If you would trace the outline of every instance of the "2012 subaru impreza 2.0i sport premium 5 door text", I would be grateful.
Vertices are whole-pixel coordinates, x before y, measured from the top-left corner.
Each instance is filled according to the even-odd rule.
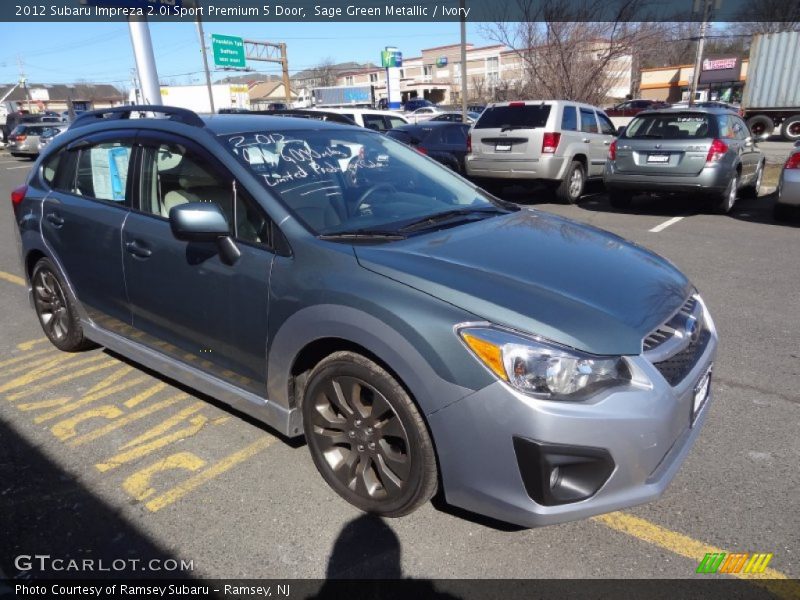
[[[307,119],[246,115],[199,116],[180,109],[149,106],[84,114],[49,146],[12,199],[32,301],[46,335],[60,350],[76,351],[97,343],[251,414],[288,437],[305,436],[313,461],[324,479],[342,497],[359,508],[387,516],[403,516],[428,501],[439,487],[450,504],[524,526],[549,525],[657,499],[680,467],[707,416],[717,335],[705,304],[692,284],[669,262],[614,235],[572,221],[498,200],[434,161],[375,131]],[[125,119],[138,110],[157,111],[157,118]]]

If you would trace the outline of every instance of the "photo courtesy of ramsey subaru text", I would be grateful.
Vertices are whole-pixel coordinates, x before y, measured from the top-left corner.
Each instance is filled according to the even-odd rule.
[[[379,132],[354,126],[290,117],[230,114],[201,117],[188,110],[159,106],[129,106],[85,113],[44,147],[25,184],[12,193],[20,252],[34,310],[47,337],[59,349],[72,353],[98,344],[257,418],[288,438],[304,436],[317,471],[340,496],[364,511],[395,517],[410,513],[440,491],[448,504],[522,526],[542,526],[586,517],[658,499],[677,472],[700,432],[712,397],[712,368],[717,346],[716,327],[698,290],[668,260],[608,232],[494,197],[431,158]],[[592,110],[590,115],[599,138],[604,120]]]

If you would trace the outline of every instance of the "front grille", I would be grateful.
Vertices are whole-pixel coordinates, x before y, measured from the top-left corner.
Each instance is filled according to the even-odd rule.
[[[674,386],[682,381],[689,373],[695,365],[704,351],[710,339],[711,333],[707,328],[703,328],[695,341],[691,341],[689,345],[684,349],[663,361],[654,363],[655,366],[670,385]]]
[[[670,321],[661,326],[646,337],[643,343],[643,350],[647,352],[658,347],[668,340],[673,337],[677,325],[676,321],[683,322],[694,313],[697,307],[698,300],[695,296],[691,296],[684,304]]]

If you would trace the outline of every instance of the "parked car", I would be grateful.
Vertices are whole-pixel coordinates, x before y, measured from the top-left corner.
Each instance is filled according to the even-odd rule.
[[[18,111],[7,114],[6,121],[3,127],[3,139],[7,144],[12,131],[20,124],[27,123],[36,123],[41,121],[41,115]]]
[[[443,113],[442,111],[434,106],[430,106],[428,107],[421,107],[414,110],[414,111],[405,113],[405,116],[410,123],[417,123],[428,120]]]
[[[61,122],[68,122],[70,119],[69,114],[69,110],[63,111],[58,116]],[[78,116],[83,113],[87,111],[76,108],[73,112],[73,119],[78,117]]]
[[[413,112],[419,108],[428,107],[435,107],[436,105],[432,102],[426,99],[422,98],[412,98],[403,103],[402,107],[405,112]]]
[[[430,499],[439,487],[452,505],[523,526],[553,524],[622,508],[659,498],[689,452],[708,414],[717,335],[710,313],[693,285],[671,263],[646,250],[593,227],[501,201],[393,139],[370,130],[307,119],[243,115],[201,117],[185,109],[147,105],[87,112],[49,146],[11,198],[23,267],[38,319],[49,340],[62,351],[79,351],[95,343],[242,410],[291,438],[304,436],[318,472],[339,495],[360,509],[386,516],[405,515]],[[343,174],[338,150],[344,143],[361,147]],[[159,113],[159,118],[124,119],[139,110]]]
[[[487,105],[479,104],[468,104],[467,109],[468,111],[476,113],[479,115],[485,110],[486,106]]]
[[[605,114],[610,117],[619,117],[634,116],[645,110],[661,108],[669,106],[667,103],[661,101],[644,99],[635,99],[631,100],[627,100],[616,105],[605,109]]]
[[[311,110],[321,110],[346,116],[351,119],[359,126],[383,132],[388,131],[396,127],[407,124],[408,120],[402,115],[398,113],[386,111],[370,109],[352,108],[326,108],[324,109],[308,109]]]
[[[42,130],[39,136],[39,153],[58,135],[64,132],[69,126],[65,124],[57,124],[55,125],[48,126]]]
[[[398,127],[388,132],[388,136],[410,146],[422,154],[427,155],[458,173],[464,173],[464,163],[467,150],[467,136],[471,125],[458,122],[444,122],[431,120],[420,124],[412,124]]]
[[[741,117],[744,113],[740,106],[733,104],[720,101],[715,101],[702,101],[694,102],[691,106],[691,108],[714,108],[725,109],[735,113]],[[684,102],[674,103],[665,107],[685,109],[690,108],[689,101],[682,101]]]
[[[39,155],[40,149],[40,137],[43,133],[52,131],[55,124],[49,123],[36,122],[17,125],[8,137],[7,144],[7,149],[12,156],[34,158]]]
[[[792,152],[784,164],[779,180],[777,191],[777,198],[774,207],[774,215],[777,220],[785,220],[791,217],[793,212],[797,214],[800,210],[800,142],[795,142]]]
[[[238,107],[229,107],[227,108],[220,108],[218,111],[219,114],[244,114],[252,112],[250,109]],[[282,107],[285,108],[285,103]]]
[[[640,192],[689,192],[711,199],[716,213],[728,213],[734,205],[740,189],[751,196],[757,196],[763,176],[765,159],[742,118],[726,109],[714,108],[694,108],[690,109],[666,109],[639,113],[610,148],[604,178],[612,206],[621,208],[629,206],[634,194]]]
[[[466,165],[466,173],[487,189],[498,193],[507,184],[518,182],[542,182],[554,191],[559,200],[569,203],[576,203],[583,194],[586,180],[602,178],[608,149],[616,134],[616,128],[602,110],[593,106],[569,101],[553,100],[534,100],[494,103],[489,105],[472,128]]]
[[[430,121],[462,122],[462,113],[459,111],[451,111],[449,112],[443,112],[431,118]],[[480,113],[472,112],[467,112],[467,123],[474,123],[480,115]]]

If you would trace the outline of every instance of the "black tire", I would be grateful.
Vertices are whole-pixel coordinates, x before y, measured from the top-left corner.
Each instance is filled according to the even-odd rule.
[[[791,142],[795,142],[800,139],[800,114],[794,115],[783,121],[781,128],[781,134],[784,139]]]
[[[757,168],[753,182],[749,184],[741,190],[741,195],[744,197],[753,199],[758,198],[758,194],[762,183],[765,164],[762,160]]]
[[[625,209],[631,206],[633,197],[632,193],[628,192],[613,190],[608,191],[610,205],[614,208],[621,209]]]
[[[774,206],[773,212],[773,216],[776,221],[787,221],[792,219],[792,207],[788,205],[776,202]]]
[[[747,120],[747,125],[753,138],[762,140],[767,138],[774,132],[774,123],[771,118],[765,115],[755,115]]]
[[[304,390],[302,408],[306,438],[312,458],[319,472],[332,489],[350,503],[362,510],[388,517],[399,517],[410,513],[431,499],[438,487],[437,466],[433,444],[420,412],[403,387],[384,369],[364,356],[351,352],[336,352],[325,358],[312,370]]]
[[[572,204],[576,204],[580,199],[584,191],[586,180],[586,176],[584,168],[581,162],[577,161],[572,161],[565,174],[564,178],[555,190],[556,198],[563,203]]]
[[[65,352],[76,352],[96,347],[96,345],[84,337],[77,310],[69,295],[65,292],[66,287],[57,270],[49,259],[43,257],[35,264],[31,277],[33,292],[34,306],[41,326],[45,334],[54,346]]]
[[[713,204],[713,211],[718,214],[728,214],[734,206],[738,192],[739,174],[735,173],[729,182],[725,190],[721,193],[714,196],[712,200]]]

